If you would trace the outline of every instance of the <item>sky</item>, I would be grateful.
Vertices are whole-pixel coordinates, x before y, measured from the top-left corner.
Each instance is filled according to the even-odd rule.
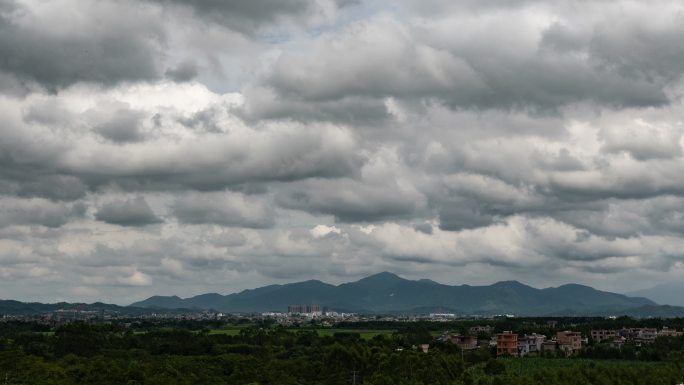
[[[189,296],[207,292],[230,293],[269,284],[318,279],[334,284],[388,270],[410,279],[428,278],[447,284],[489,284],[502,280],[517,280],[539,288],[574,282],[623,293],[681,279],[684,273],[684,103],[684,5],[681,1],[577,0],[110,0],[0,0],[0,298],[39,301],[102,301],[127,304],[155,294]]]

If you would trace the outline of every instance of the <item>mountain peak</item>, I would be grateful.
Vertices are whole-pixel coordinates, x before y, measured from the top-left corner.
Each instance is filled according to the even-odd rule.
[[[404,281],[405,279],[400,277],[394,273],[388,272],[380,272],[361,279],[356,282],[391,282]]]
[[[511,288],[531,288],[531,287],[520,282],[515,280],[509,280],[507,281],[500,281],[491,285],[492,287]]]

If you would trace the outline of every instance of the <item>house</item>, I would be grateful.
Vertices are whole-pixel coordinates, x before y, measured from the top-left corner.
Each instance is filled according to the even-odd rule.
[[[496,335],[497,357],[507,355],[517,357],[518,355],[518,335],[513,333],[510,331],[505,331]]]
[[[614,339],[607,342],[611,348],[617,349],[621,349],[624,344],[626,341],[627,340],[623,337],[618,337]]]
[[[535,333],[530,335],[526,335],[518,338],[518,350],[520,357],[525,356],[531,354],[535,355],[542,352],[542,347],[546,339],[546,337],[542,335],[538,335]]]
[[[657,338],[658,334],[657,330],[653,328],[641,328],[643,329],[639,329],[637,335],[637,339],[643,342],[652,342]]]
[[[618,331],[614,330],[591,330],[591,334],[590,332],[591,337],[594,342],[601,342],[605,340],[611,340],[615,339],[619,336]]]
[[[557,332],[556,339],[558,344],[558,348],[566,353],[566,355],[571,355],[578,351],[582,348],[582,338],[581,333],[578,332],[568,331]]]
[[[493,330],[492,326],[487,325],[483,326],[479,325],[468,328],[471,335],[477,335],[481,333],[490,334]]]
[[[658,334],[658,336],[665,337],[677,337],[682,335],[682,332],[679,332],[675,329],[670,329],[667,327],[663,327],[663,328]]]
[[[541,351],[544,353],[555,352],[557,349],[557,341],[555,340],[549,340],[543,342]]]
[[[478,342],[476,337],[461,335],[451,335],[448,339],[450,342],[456,345],[460,348],[464,350],[469,350],[476,349],[478,345]]]

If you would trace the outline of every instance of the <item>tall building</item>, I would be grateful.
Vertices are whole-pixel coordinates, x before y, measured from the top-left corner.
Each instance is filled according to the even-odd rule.
[[[305,308],[307,308],[307,313],[321,313],[321,310],[320,305],[316,304],[312,305],[309,305]]]
[[[306,312],[306,306],[302,305],[292,305],[288,306],[288,313],[295,314],[307,313]]]
[[[288,313],[293,314],[306,314],[321,315],[321,306],[317,304],[313,304],[311,305],[292,305],[288,306]]]
[[[497,347],[497,357],[507,355],[517,357],[518,355],[518,335],[513,333],[510,331],[505,331],[496,335]]]

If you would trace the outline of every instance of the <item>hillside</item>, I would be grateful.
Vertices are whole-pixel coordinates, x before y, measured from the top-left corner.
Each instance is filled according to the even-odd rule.
[[[496,314],[543,315],[564,313],[571,314],[619,314],[627,310],[646,306],[657,307],[656,303],[648,299],[601,291],[586,286],[571,284],[553,288],[537,289],[515,281],[499,282],[489,286],[447,285],[428,280],[408,280],[387,272],[370,276],[354,282],[346,283],[337,286],[314,280],[281,285],[272,285],[223,296],[216,294],[202,295],[184,299],[176,297],[165,297],[157,296],[132,304],[132,306],[150,308],[186,308],[213,309],[228,312],[286,311],[288,304],[318,304],[331,310],[354,312],[379,313],[408,313],[420,308],[424,312],[456,312],[460,314],[474,314],[487,315]]]

